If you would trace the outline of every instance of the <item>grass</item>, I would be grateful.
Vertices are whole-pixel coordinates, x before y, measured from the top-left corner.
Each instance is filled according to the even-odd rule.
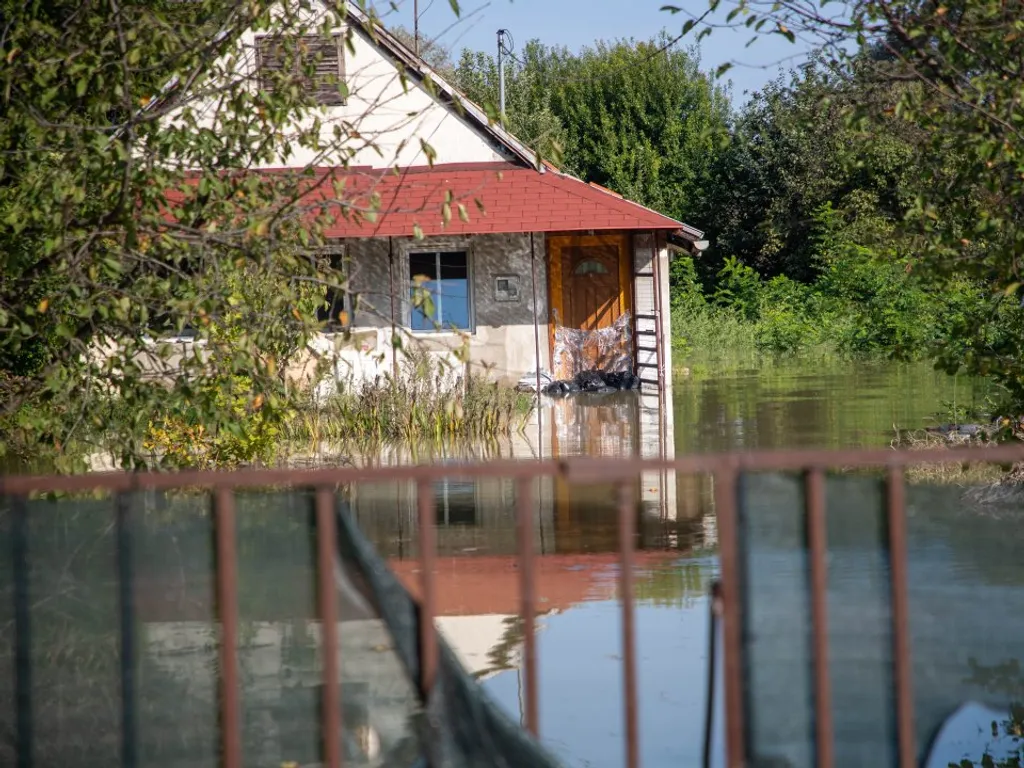
[[[915,464],[907,467],[906,477],[909,482],[923,484],[943,484],[965,486],[974,486],[998,483],[1008,478],[1008,468],[1004,465],[987,462],[983,449],[998,444],[994,441],[963,436],[946,437],[921,430],[898,432],[891,443],[894,448],[911,451],[942,450],[967,447],[975,449],[980,453],[976,462],[952,462]]]
[[[464,375],[422,353],[405,358],[397,376],[385,375],[342,390],[319,403],[311,399],[289,426],[287,438],[294,443],[307,442],[314,446],[324,443],[342,444],[396,441],[439,441],[462,438],[486,438],[510,434],[522,428],[534,406],[534,396],[516,391],[507,385],[489,381],[478,375]]]
[[[734,311],[705,303],[695,307],[675,308],[672,313],[672,337],[673,351],[677,357],[697,360],[704,369],[718,373],[731,369],[757,367],[784,354],[788,356],[798,354],[803,359],[827,358],[834,359],[840,357],[833,345],[814,344],[785,352],[773,351],[758,341],[758,323],[744,318]],[[690,366],[694,373],[698,373],[697,368]]]

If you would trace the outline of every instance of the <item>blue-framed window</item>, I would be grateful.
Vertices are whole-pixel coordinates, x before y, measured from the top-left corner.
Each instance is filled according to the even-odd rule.
[[[410,293],[412,304],[410,328],[415,331],[449,330],[453,328],[460,330],[470,330],[472,321],[468,253],[461,252],[422,252],[409,254],[409,277],[411,284]],[[422,301],[425,296],[429,296],[429,302]]]

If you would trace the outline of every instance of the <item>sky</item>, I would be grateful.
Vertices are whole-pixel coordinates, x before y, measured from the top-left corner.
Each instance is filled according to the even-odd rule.
[[[503,27],[511,33],[518,51],[532,38],[552,46],[565,46],[575,51],[599,40],[630,38],[646,41],[664,29],[672,36],[678,35],[689,14],[699,16],[707,10],[707,0],[460,0],[460,16],[456,17],[448,0],[418,0],[421,34],[424,38],[435,39],[453,51],[455,59],[464,47],[496,54],[496,32]],[[739,107],[751,93],[803,61],[811,46],[798,40],[794,44],[777,35],[762,36],[751,47],[745,47],[751,33],[728,28],[718,28],[699,44],[701,66],[710,71],[727,62],[734,64],[724,78],[730,80],[733,103]],[[397,10],[389,11],[386,0],[376,0],[376,9],[388,26],[399,24],[412,31],[413,0],[394,0]],[[730,5],[726,0],[715,14],[706,17],[705,22],[724,25]],[[684,12],[673,14],[660,9],[667,3],[682,7]],[[695,30],[678,44],[684,47],[694,45]]]

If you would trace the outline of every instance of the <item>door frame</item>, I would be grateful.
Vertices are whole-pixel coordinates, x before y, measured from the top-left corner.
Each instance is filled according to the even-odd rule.
[[[615,245],[618,252],[619,300],[623,312],[633,313],[633,294],[631,280],[631,238],[627,232],[612,232],[600,234],[569,234],[549,235],[546,239],[548,264],[549,312],[548,330],[549,342],[549,360],[553,358],[556,317],[565,320],[564,293],[564,278],[562,274],[562,249],[567,247],[582,246]]]

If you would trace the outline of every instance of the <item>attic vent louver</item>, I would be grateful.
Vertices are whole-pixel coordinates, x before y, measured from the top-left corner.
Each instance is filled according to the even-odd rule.
[[[280,76],[270,74],[282,72],[287,63],[294,74],[297,85],[312,94],[318,104],[329,106],[345,105],[344,88],[338,88],[345,83],[345,68],[344,45],[341,35],[310,35],[290,38],[265,36],[256,39],[261,87],[268,92],[281,83]],[[312,78],[309,74],[309,66],[313,67]]]

